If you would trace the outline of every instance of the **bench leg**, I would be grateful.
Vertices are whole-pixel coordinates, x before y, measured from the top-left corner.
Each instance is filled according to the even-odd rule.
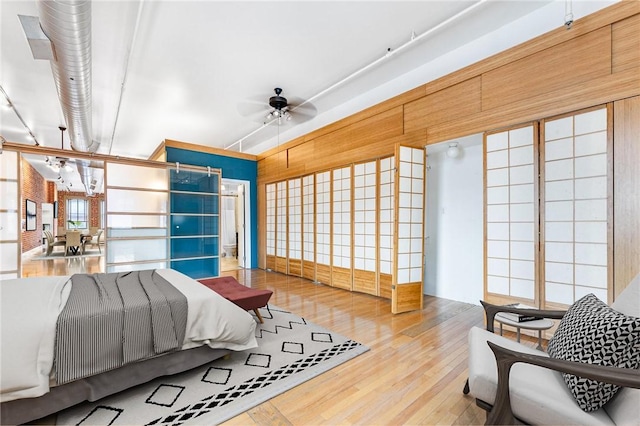
[[[253,309],[254,312],[258,318],[260,323],[263,324],[264,322],[262,317],[258,309],[259,308],[257,308]]]

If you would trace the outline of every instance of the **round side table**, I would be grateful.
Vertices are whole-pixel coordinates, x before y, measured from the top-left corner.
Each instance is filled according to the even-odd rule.
[[[520,322],[514,321],[498,313],[497,313],[494,318],[500,325],[500,335],[503,336],[503,324],[516,327],[517,332],[516,334],[517,342],[520,342],[520,329],[537,330],[538,332],[538,345],[536,348],[539,350],[544,350],[541,344],[542,340],[542,331],[549,329],[555,325],[553,321],[547,319],[543,319]]]

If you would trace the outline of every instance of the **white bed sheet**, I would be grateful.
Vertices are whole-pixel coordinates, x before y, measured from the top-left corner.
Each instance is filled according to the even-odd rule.
[[[41,396],[49,391],[54,354],[54,346],[56,321],[66,302],[71,288],[70,276],[26,278],[0,281],[0,402]],[[204,345],[238,351],[258,347],[255,335],[256,322],[250,314],[191,278],[175,270],[164,269],[157,272],[186,296],[188,303],[188,317],[183,350]]]

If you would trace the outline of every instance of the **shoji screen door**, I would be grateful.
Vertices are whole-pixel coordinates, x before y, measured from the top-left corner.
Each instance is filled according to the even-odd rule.
[[[330,172],[317,173],[316,176],[316,281],[326,284],[331,284],[331,191]]]
[[[537,127],[533,125],[526,126],[485,135],[485,166],[486,172],[485,185],[485,236],[486,242],[485,255],[485,299],[495,303],[505,303],[511,301],[519,301],[533,306],[538,303],[537,275],[538,237],[537,155],[534,148],[537,137]]]
[[[20,221],[19,216],[21,209],[21,199],[19,189],[19,153],[5,150],[0,155],[0,280],[18,278],[21,276],[20,271],[19,242],[20,236],[19,227]]]
[[[313,281],[316,279],[315,272],[315,192],[314,175],[309,175],[302,178],[302,214],[303,248],[302,252],[303,266],[303,277]]]
[[[302,186],[302,179],[298,178],[289,180],[288,185],[288,234],[288,275],[302,276]]]
[[[378,283],[376,275],[377,263],[376,203],[377,173],[377,161],[373,161],[354,165],[354,243],[353,290],[374,295],[378,295]]]
[[[352,269],[351,212],[351,205],[352,197],[351,190],[352,186],[351,181],[351,166],[333,170],[332,175],[332,272],[331,286],[352,290]]]
[[[378,251],[378,271],[379,295],[386,298],[391,299],[392,295],[392,290],[394,263],[394,238],[395,232],[394,219],[395,201],[394,197],[395,187],[395,156],[380,159],[379,174],[379,194],[378,227],[379,242]]]
[[[283,181],[276,184],[276,260],[275,271],[287,274],[287,192],[287,181]]]
[[[276,258],[276,184],[267,184],[266,187],[266,269],[275,270]]]
[[[392,289],[392,313],[398,313],[422,308],[423,268],[423,258],[424,236],[423,230],[424,214],[425,168],[425,153],[424,149],[399,146],[396,157],[396,164],[399,178],[396,185],[398,197],[397,202],[396,261],[395,277]]]
[[[612,174],[611,150],[608,132],[608,111],[606,107],[595,110],[542,122],[544,146],[542,150],[544,183],[543,200],[544,204],[543,219],[545,225],[543,231],[544,265],[544,304],[569,305],[589,292],[606,302],[612,301],[612,294],[608,294],[608,289],[612,289],[612,239],[610,191],[610,181]]]

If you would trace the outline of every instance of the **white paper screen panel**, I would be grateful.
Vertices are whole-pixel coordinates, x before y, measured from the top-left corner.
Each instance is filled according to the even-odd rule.
[[[376,272],[376,196],[377,174],[377,161],[373,161],[354,165],[354,268],[360,270]]]
[[[303,250],[302,254],[303,260],[313,262],[315,261],[315,240],[314,236],[315,220],[315,199],[314,195],[315,191],[314,175],[309,175],[302,178],[302,191],[303,215],[302,219],[303,235]]]
[[[351,268],[351,196],[351,167],[345,167],[333,170],[332,175],[332,240],[333,244],[332,249],[332,265],[336,267],[347,268]]]
[[[276,184],[276,195],[277,199],[276,206],[277,215],[276,228],[276,255],[279,257],[287,257],[287,181],[283,181]]]
[[[391,156],[380,160],[379,184],[379,204],[378,215],[379,237],[379,272],[385,274],[392,274],[393,268],[393,249],[394,227],[394,187],[395,177],[394,173],[395,163],[395,157]]]
[[[330,266],[331,262],[330,256],[331,250],[331,207],[330,172],[316,173],[316,263]]]
[[[607,109],[603,108],[597,110],[544,122],[544,162],[545,178],[544,185],[545,301],[570,305],[585,294],[592,293],[607,303],[608,267],[608,252],[607,248],[608,234],[608,194]]]
[[[18,233],[20,196],[18,192],[18,163],[19,153],[12,151],[4,151],[0,156],[0,272],[0,279],[11,279],[18,278],[19,274],[19,261],[18,254],[19,250],[17,241],[19,236],[19,231]]]
[[[425,175],[424,150],[400,146],[399,151],[398,171],[399,176],[398,189],[398,197],[397,268],[396,284],[402,284],[422,281],[423,249],[424,195],[424,181]]]
[[[486,227],[487,291],[494,294],[523,298],[531,300],[535,299],[535,248],[537,215],[536,208],[537,202],[534,189],[536,176],[534,156],[534,126],[527,126],[487,135],[485,144],[486,154]]]
[[[267,184],[266,187],[266,254],[268,255],[275,256],[276,238],[276,184]]]
[[[298,178],[289,180],[288,197],[289,197],[288,234],[288,241],[289,247],[288,258],[298,260],[302,258],[302,180]]]

